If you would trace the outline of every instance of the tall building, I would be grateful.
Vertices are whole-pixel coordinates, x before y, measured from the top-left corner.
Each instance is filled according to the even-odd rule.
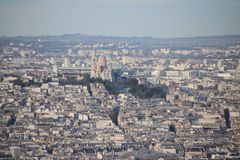
[[[97,58],[95,51],[92,52],[91,63],[91,77],[94,78],[102,78],[104,80],[108,80],[112,81],[112,67],[109,65],[108,67],[106,57],[105,57],[102,52],[101,55]]]
[[[70,60],[67,56],[65,59],[64,57],[64,66],[65,68],[70,67]]]
[[[51,57],[50,62],[53,66],[54,65],[56,64],[56,58],[55,57]]]
[[[240,71],[240,60],[238,60],[238,64],[236,69],[239,73]]]
[[[56,64],[52,66],[52,70],[54,75],[58,75],[58,66]]]
[[[223,60],[221,58],[219,61],[218,59],[217,66],[219,68],[221,68],[223,65]]]

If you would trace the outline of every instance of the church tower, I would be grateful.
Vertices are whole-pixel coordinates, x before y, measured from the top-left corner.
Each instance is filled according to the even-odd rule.
[[[96,55],[95,51],[92,52],[91,63],[91,77],[94,78],[102,78],[104,80],[108,80],[112,81],[112,69],[111,65],[109,68],[108,66],[106,58],[102,52],[98,59],[96,56]]]
[[[97,67],[97,60],[95,51],[93,49],[91,59],[91,77],[94,77],[95,79]]]

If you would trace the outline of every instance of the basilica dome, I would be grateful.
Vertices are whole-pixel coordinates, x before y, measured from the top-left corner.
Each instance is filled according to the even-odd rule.
[[[106,57],[102,54],[101,55],[98,60],[98,65],[105,68],[107,67]]]

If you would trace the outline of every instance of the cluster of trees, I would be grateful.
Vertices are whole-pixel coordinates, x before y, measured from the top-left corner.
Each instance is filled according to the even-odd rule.
[[[34,82],[33,80],[29,80],[28,82],[24,82],[21,78],[18,77],[17,79],[13,81],[13,84],[16,85],[23,87],[32,86],[32,85],[41,86],[41,83]]]
[[[148,98],[165,98],[166,96],[167,88],[162,86],[150,86],[142,84],[138,84],[138,80],[134,78],[122,78],[120,81],[115,83],[116,84],[116,88],[118,87],[119,90],[126,88],[129,88],[129,92],[133,95],[137,97],[145,99]]]
[[[63,82],[62,83],[66,84],[79,85],[83,85],[87,86],[90,94],[93,92],[91,92],[90,83],[100,83],[104,84],[104,85],[109,92],[110,94],[117,95],[121,92],[122,89],[129,89],[129,92],[135,96],[141,98],[145,99],[148,98],[165,98],[167,89],[166,87],[160,86],[153,87],[141,84],[138,84],[138,80],[134,78],[120,78],[122,79],[115,82],[111,82],[107,80],[103,80],[100,78],[90,78],[89,74],[84,74],[82,80],[77,80],[73,78],[69,78]]]
[[[120,108],[118,107],[114,107],[112,111],[110,112],[109,116],[114,124],[117,125],[118,125],[118,117]]]
[[[144,85],[141,84],[136,86],[130,89],[130,93],[131,93],[136,96],[142,98],[166,98],[166,89],[162,87],[159,86],[155,87],[148,87]]]
[[[35,86],[39,86],[39,87],[43,84],[40,82],[35,82],[34,80],[30,80],[26,82],[25,82],[19,77],[17,77],[17,79],[13,81],[12,81],[14,85],[17,85],[22,87]],[[43,80],[43,83],[51,82],[51,79],[45,79],[47,80]]]
[[[65,85],[65,84],[78,85],[82,85],[87,86],[90,95],[92,95],[91,86],[90,88],[90,83],[100,83],[104,84],[104,85],[109,92],[110,94],[117,95],[124,89],[128,89],[131,94],[137,97],[145,99],[148,98],[165,98],[166,94],[167,88],[162,86],[154,86],[154,87],[141,84],[138,84],[138,80],[134,78],[126,78],[124,77],[119,80],[115,82],[111,82],[107,80],[103,80],[100,78],[91,78],[89,74],[83,74],[83,79],[79,80],[73,77],[69,77],[65,80],[64,81],[60,81],[60,84]],[[42,84],[43,83],[37,82],[33,80],[29,80],[28,82],[24,82],[19,76],[17,79],[13,81],[14,85],[17,85],[23,87],[35,85],[36,86],[41,86]],[[52,80],[50,79],[44,81],[45,84],[45,82],[49,82]]]
[[[15,125],[14,124],[16,120],[16,117],[14,113],[13,114],[12,112],[11,117],[8,121],[7,126]]]

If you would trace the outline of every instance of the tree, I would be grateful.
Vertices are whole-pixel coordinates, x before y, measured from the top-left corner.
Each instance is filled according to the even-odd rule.
[[[118,119],[119,111],[119,107],[114,107],[112,111],[111,111],[109,115],[112,121],[115,125],[118,125]]]
[[[85,74],[84,73],[83,78],[82,80],[84,84],[89,84],[91,79],[89,74]]]
[[[169,127],[169,131],[175,133],[176,135],[176,128],[174,124],[170,124]]]
[[[127,85],[130,86],[137,86],[138,84],[138,80],[134,78],[129,78],[131,79],[127,79]]]
[[[230,116],[229,109],[225,108],[224,111],[224,115],[227,128],[231,128],[230,120]]]
[[[12,81],[14,85],[18,85],[19,86],[24,87],[24,84],[22,80],[18,77],[16,80]]]
[[[48,154],[52,155],[53,151],[53,146],[47,146],[46,149]]]
[[[15,114],[11,114],[11,117],[8,121],[7,126],[14,125],[15,121],[16,121],[16,117]]]

